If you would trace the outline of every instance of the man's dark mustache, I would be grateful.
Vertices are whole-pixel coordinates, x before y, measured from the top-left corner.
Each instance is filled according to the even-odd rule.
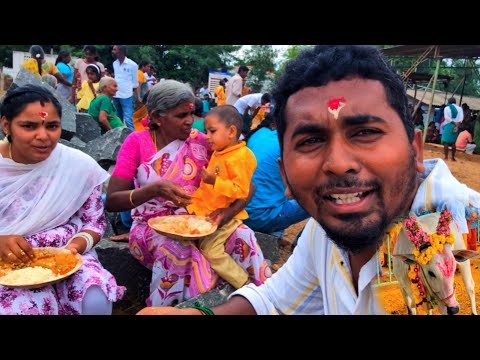
[[[379,189],[382,185],[376,180],[364,181],[360,181],[354,177],[344,177],[340,179],[329,179],[328,182],[322,185],[315,187],[314,191],[317,195],[322,194],[327,191],[336,188],[342,188],[357,187]]]

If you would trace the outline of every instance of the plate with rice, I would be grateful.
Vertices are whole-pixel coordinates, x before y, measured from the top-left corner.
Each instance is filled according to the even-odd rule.
[[[54,284],[68,277],[77,271],[82,265],[82,258],[80,254],[73,255],[69,250],[62,248],[45,247],[43,248],[32,248],[36,258],[25,263],[19,263],[15,264],[0,262],[0,285],[11,288],[17,288],[32,289]]]
[[[206,217],[193,215],[171,215],[169,216],[163,216],[149,219],[148,224],[154,231],[169,238],[177,240],[196,240],[212,234],[217,230],[217,226]]]

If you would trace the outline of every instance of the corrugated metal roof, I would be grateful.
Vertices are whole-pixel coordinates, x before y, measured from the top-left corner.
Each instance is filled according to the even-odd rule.
[[[400,45],[385,49],[382,49],[382,52],[387,56],[413,56],[417,57],[424,53],[427,48],[434,46],[438,46],[439,52],[439,56],[442,58],[461,59],[470,58],[480,58],[480,45]],[[431,51],[427,57],[434,57],[434,51]]]
[[[480,98],[476,97],[466,96],[464,95],[462,98],[462,103],[465,103],[469,105],[470,109],[475,110],[480,110]],[[447,93],[447,98],[445,101],[445,92],[435,91],[434,102],[433,100],[433,105],[438,106],[445,104],[452,95],[451,93]],[[431,90],[427,90],[425,96],[423,99],[423,103],[430,104],[431,94],[432,94]],[[421,100],[425,90],[418,89],[416,96],[417,101]],[[415,92],[414,89],[407,89],[407,94],[413,98]],[[453,97],[457,100],[456,104],[460,106],[460,95],[454,95]]]

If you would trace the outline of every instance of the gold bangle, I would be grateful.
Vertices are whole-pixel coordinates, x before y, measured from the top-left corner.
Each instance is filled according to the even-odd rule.
[[[131,205],[135,208],[136,206],[133,201],[133,193],[135,190],[136,189],[130,191],[130,195],[129,197]]]

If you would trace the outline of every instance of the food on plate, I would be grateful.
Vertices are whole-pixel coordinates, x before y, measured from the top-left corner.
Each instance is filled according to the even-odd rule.
[[[78,269],[81,264],[81,257],[78,255],[73,255],[69,250],[56,248],[32,248],[35,258],[23,263],[10,263],[0,262],[0,283],[7,286],[9,285],[38,284],[51,281],[62,278],[76,268]]]
[[[167,233],[171,233],[185,236],[209,234],[215,231],[216,227],[217,226],[204,217],[192,215],[173,215],[171,216],[165,216],[152,219],[149,222],[150,226],[156,230]]]

